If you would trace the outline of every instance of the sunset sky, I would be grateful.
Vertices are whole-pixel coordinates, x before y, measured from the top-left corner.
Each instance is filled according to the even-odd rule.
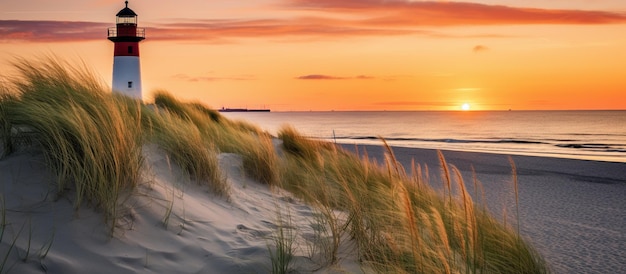
[[[465,103],[473,110],[572,109],[626,109],[626,0],[527,0],[523,1],[501,0],[466,1],[338,0],[213,0],[130,0],[129,7],[138,14],[139,27],[146,27],[146,40],[140,44],[144,95],[146,102],[154,90],[167,90],[181,99],[199,101],[215,108],[226,107],[270,108],[274,111],[343,110],[460,110]],[[114,0],[73,1],[65,0],[0,0],[0,76],[10,74],[10,63],[16,56],[31,58],[52,54],[77,63],[83,61],[110,86],[113,58],[113,43],[107,40],[107,28],[115,26],[115,14],[124,7],[124,1]]]

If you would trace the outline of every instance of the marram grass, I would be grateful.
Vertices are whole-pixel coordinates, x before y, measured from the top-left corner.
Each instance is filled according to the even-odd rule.
[[[442,194],[437,193],[426,184],[421,183],[424,179],[420,170],[414,166],[414,175],[408,175],[397,162],[391,148],[384,143],[387,150],[387,158],[384,165],[376,164],[366,157],[360,158],[354,155],[299,136],[292,128],[287,127],[280,132],[286,154],[282,186],[311,203],[348,211],[349,217],[344,220],[343,226],[356,242],[359,255],[364,262],[378,272],[389,273],[545,273],[550,272],[541,256],[530,246],[521,239],[516,231],[499,223],[481,207],[474,205],[466,190],[461,176],[456,168],[447,164],[441,155],[444,175],[443,180],[448,190]],[[458,194],[453,195],[451,190],[454,183],[458,185]]]
[[[158,107],[169,111],[174,115],[186,122],[194,125],[197,129],[202,138],[214,145],[220,152],[241,154],[243,161],[244,169],[249,176],[266,184],[276,184],[278,174],[276,167],[278,160],[272,141],[271,136],[252,125],[244,122],[235,121],[231,121],[222,117],[217,111],[208,109],[200,104],[196,103],[184,103],[179,101],[168,93],[160,91],[155,96],[155,103]]]
[[[74,68],[66,63],[51,59],[46,62],[29,62],[25,60],[19,60],[14,64],[20,76],[13,82],[13,96],[4,98],[0,103],[3,114],[3,135],[4,147],[12,148],[5,152],[11,152],[16,144],[15,139],[27,139],[41,148],[48,165],[56,175],[58,192],[62,193],[71,188],[74,192],[74,204],[77,209],[86,201],[102,211],[107,221],[115,218],[118,198],[123,191],[131,189],[136,185],[142,163],[140,110],[137,102],[129,102],[127,98],[106,93],[105,88],[86,71]]]
[[[204,137],[197,126],[167,111],[161,111],[119,94],[112,93],[91,74],[88,69],[75,67],[68,63],[52,58],[41,61],[18,59],[14,63],[17,73],[12,79],[10,85],[1,87],[0,98],[0,139],[2,156],[8,155],[23,147],[33,146],[41,150],[48,166],[56,176],[57,196],[72,194],[75,208],[88,204],[103,212],[104,219],[110,226],[111,233],[115,228],[121,197],[132,192],[139,182],[143,163],[142,146],[147,142],[158,143],[195,181],[206,182],[217,195],[228,196],[228,187],[218,168],[216,146]],[[216,119],[205,112],[200,115],[208,120]],[[200,118],[197,123],[203,122]]]
[[[190,178],[200,183],[206,183],[211,189],[215,193],[222,196],[228,196],[229,187],[219,168],[216,150],[212,144],[203,139],[201,134],[197,127],[190,123],[186,123],[176,116],[162,110],[157,110],[155,115],[153,115],[151,139],[168,153],[177,164],[188,174]]]
[[[306,139],[290,126],[279,131],[279,153],[272,137],[255,126],[248,123],[228,120],[217,112],[198,103],[181,102],[166,92],[156,92],[154,106],[148,106],[123,96],[112,94],[84,68],[77,68],[58,60],[49,58],[38,62],[19,60],[14,64],[19,74],[8,85],[0,88],[0,151],[5,156],[27,146],[42,149],[48,166],[55,174],[58,195],[72,196],[76,208],[86,204],[101,210],[111,229],[115,228],[121,198],[133,191],[140,182],[143,160],[141,150],[145,143],[157,143],[194,181],[205,182],[214,193],[229,197],[229,187],[217,164],[217,153],[235,153],[241,155],[246,174],[260,182],[288,190],[312,205],[320,213],[314,224],[321,228],[315,238],[324,239],[311,244],[310,250],[319,252],[321,267],[339,262],[338,249],[349,240],[364,267],[382,273],[545,273],[549,271],[541,256],[519,236],[519,232],[497,221],[481,206],[473,202],[457,169],[440,157],[443,175],[441,182],[429,182],[429,168],[415,163],[409,175],[397,161],[391,148],[386,145],[387,157],[381,165],[366,156],[349,153],[329,143]],[[270,250],[280,250],[281,245],[299,236],[281,237]],[[288,270],[289,261],[275,261],[276,272]],[[437,193],[429,186],[436,183],[444,184],[444,193]]]

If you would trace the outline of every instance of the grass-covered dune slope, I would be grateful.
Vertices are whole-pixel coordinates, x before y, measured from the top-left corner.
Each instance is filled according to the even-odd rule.
[[[429,171],[418,164],[408,173],[396,161],[391,148],[387,148],[387,157],[384,163],[374,163],[367,156],[349,153],[332,144],[306,139],[289,126],[284,127],[276,138],[245,122],[232,121],[199,103],[182,102],[166,92],[156,92],[154,105],[146,105],[111,92],[85,69],[51,58],[44,61],[17,60],[14,65],[19,74],[11,78],[0,94],[0,151],[5,160],[24,153],[41,154],[46,169],[54,179],[47,181],[51,204],[70,201],[76,214],[87,208],[99,213],[109,241],[122,241],[132,228],[127,225],[129,208],[137,207],[133,198],[150,182],[151,166],[146,151],[156,147],[163,152],[168,164],[182,170],[181,180],[212,193],[204,196],[208,201],[218,201],[223,208],[237,207],[244,193],[258,191],[255,187],[234,185],[235,176],[224,169],[224,155],[236,155],[240,160],[244,177],[277,193],[286,190],[293,199],[285,199],[284,203],[304,203],[311,209],[312,215],[303,224],[295,211],[279,210],[270,213],[279,221],[264,237],[267,268],[257,272],[326,272],[349,260],[357,263],[359,271],[382,273],[544,273],[549,271],[541,256],[511,228],[496,221],[483,206],[473,202],[458,171],[441,156],[442,182],[429,182]],[[42,271],[46,271],[46,260],[55,260],[56,247],[62,244],[53,232],[49,238],[36,243],[35,229],[10,219],[20,212],[4,202],[12,193],[5,192],[7,185],[21,183],[0,181],[3,186],[0,225],[0,260],[2,273],[29,262],[31,246],[37,248]],[[167,228],[167,219],[172,213],[174,200],[188,197],[174,194],[165,199],[162,235],[198,231],[192,226],[182,226],[177,233]],[[443,192],[434,191],[429,184],[442,184],[446,186]],[[210,239],[219,235],[193,235],[198,239]],[[220,264],[205,257],[202,265]],[[165,237],[156,235],[151,241],[158,241]],[[81,215],[75,214],[73,219],[80,221]],[[191,251],[184,256],[198,256]],[[145,265],[149,262],[147,251]]]

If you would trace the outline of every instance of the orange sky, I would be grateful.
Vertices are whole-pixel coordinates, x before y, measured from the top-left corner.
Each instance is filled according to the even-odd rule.
[[[147,39],[141,43],[142,74],[145,99],[149,101],[151,92],[158,89],[168,90],[180,98],[199,101],[214,107],[267,107],[277,111],[300,110],[454,110],[469,102],[473,110],[530,109],[626,109],[626,2],[577,0],[531,1],[482,1],[460,2],[447,1],[357,0],[270,0],[224,1],[184,0],[179,1],[131,0],[129,7],[139,14],[139,25],[146,28]],[[0,2],[0,74],[5,75],[14,56],[33,57],[51,53],[69,60],[84,60],[106,83],[110,83],[114,45],[106,39],[106,28],[114,26],[116,14],[125,4],[117,0],[72,1],[22,0]]]

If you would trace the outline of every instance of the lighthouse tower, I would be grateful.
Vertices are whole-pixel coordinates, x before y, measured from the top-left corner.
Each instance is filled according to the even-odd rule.
[[[145,29],[141,28],[137,28],[137,14],[128,7],[128,1],[125,1],[126,7],[116,14],[116,27],[108,29],[108,39],[114,43],[114,51],[113,74],[112,87],[114,91],[119,92],[133,98],[142,100],[142,91],[139,52],[139,42],[145,39]]]

